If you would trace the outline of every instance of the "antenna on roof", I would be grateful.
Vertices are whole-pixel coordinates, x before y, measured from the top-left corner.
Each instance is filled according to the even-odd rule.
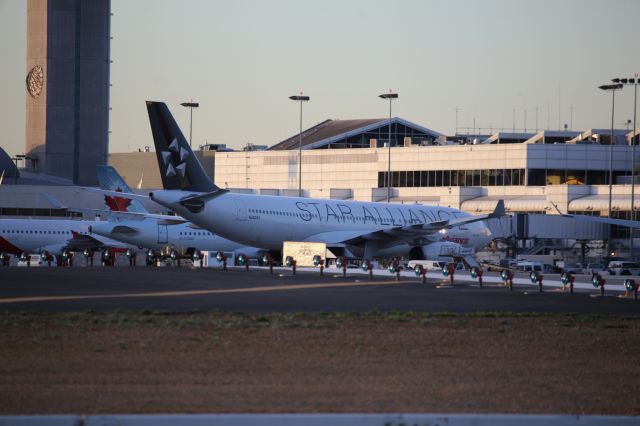
[[[463,109],[457,106],[454,108],[455,114],[455,134],[459,133],[458,132],[458,113]]]

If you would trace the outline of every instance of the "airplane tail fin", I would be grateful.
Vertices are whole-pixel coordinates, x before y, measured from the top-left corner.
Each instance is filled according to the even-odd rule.
[[[159,166],[164,189],[203,192],[211,192],[219,189],[209,177],[190,147],[165,103],[148,101],[146,103]]]
[[[96,168],[98,180],[101,189],[126,193],[133,193],[133,191],[126,183],[118,173],[112,166],[98,165]],[[148,213],[148,211],[138,200],[134,200],[108,195],[104,196],[106,206],[112,211],[120,211],[138,213]]]

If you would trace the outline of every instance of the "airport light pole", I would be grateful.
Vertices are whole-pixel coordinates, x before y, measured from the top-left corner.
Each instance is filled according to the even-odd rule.
[[[608,210],[607,218],[611,218],[612,204],[612,186],[613,174],[612,170],[613,166],[613,155],[614,133],[614,122],[615,100],[615,94],[616,90],[620,90],[623,86],[622,84],[618,83],[617,84],[603,85],[598,87],[599,89],[612,92],[612,105],[611,128],[610,140],[609,157],[609,187]]]
[[[388,162],[387,185],[387,203],[390,203],[391,193],[391,132],[392,110],[392,100],[398,98],[398,93],[393,93],[390,89],[389,93],[379,95],[380,98],[389,100],[389,108],[388,141]]]
[[[190,125],[189,140],[189,144],[191,148],[192,144],[192,119],[193,109],[199,107],[199,103],[194,102],[190,101],[192,102],[187,102],[181,103],[181,106],[186,107],[190,109]]]
[[[625,85],[634,85],[634,95],[633,124],[631,140],[632,151],[631,172],[631,214],[630,218],[632,221],[636,221],[635,212],[635,159],[636,131],[637,107],[637,87],[640,80],[638,77],[639,73],[635,73],[633,78],[616,78],[611,80],[614,83]],[[633,228],[630,231],[630,256],[632,260],[635,258],[633,239]]]
[[[302,106],[303,102],[306,102],[310,100],[310,96],[304,96],[301,91],[300,95],[289,96],[289,99],[300,102],[299,127],[299,147],[298,158],[299,174],[298,172],[299,181],[298,196],[302,197],[301,181],[302,175],[302,153],[301,155],[302,149]]]

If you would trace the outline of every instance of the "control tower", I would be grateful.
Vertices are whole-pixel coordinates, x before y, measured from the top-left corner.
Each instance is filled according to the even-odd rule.
[[[32,170],[69,179],[80,185],[92,185],[96,183],[96,164],[107,164],[108,148],[110,42],[110,0],[28,0],[27,11],[26,111],[25,152],[27,156],[26,166]]]

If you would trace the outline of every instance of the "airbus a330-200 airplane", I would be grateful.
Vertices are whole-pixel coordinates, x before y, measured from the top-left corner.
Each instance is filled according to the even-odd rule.
[[[140,247],[151,249],[156,257],[164,255],[172,258],[185,257],[191,257],[199,251],[220,251],[237,255],[242,254],[249,258],[254,258],[258,259],[269,251],[253,247],[243,246],[192,224],[179,217],[150,214],[146,208],[137,200],[120,197],[113,195],[105,195],[105,204],[111,211],[91,211],[110,219],[92,224],[90,231],[96,234]],[[130,194],[134,193],[112,166],[97,166],[98,181],[102,189]]]
[[[322,242],[349,257],[369,259],[376,257],[408,256],[414,259],[436,259],[444,257],[461,256],[474,264],[471,254],[491,242],[492,235],[484,220],[504,215],[504,204],[501,200],[492,214],[476,216],[449,207],[330,200],[307,198],[241,194],[218,188],[211,180],[190,148],[167,106],[160,102],[146,102],[164,189],[148,194],[152,200],[172,210],[189,221],[231,240],[244,244],[276,250],[280,250],[284,241]]]

